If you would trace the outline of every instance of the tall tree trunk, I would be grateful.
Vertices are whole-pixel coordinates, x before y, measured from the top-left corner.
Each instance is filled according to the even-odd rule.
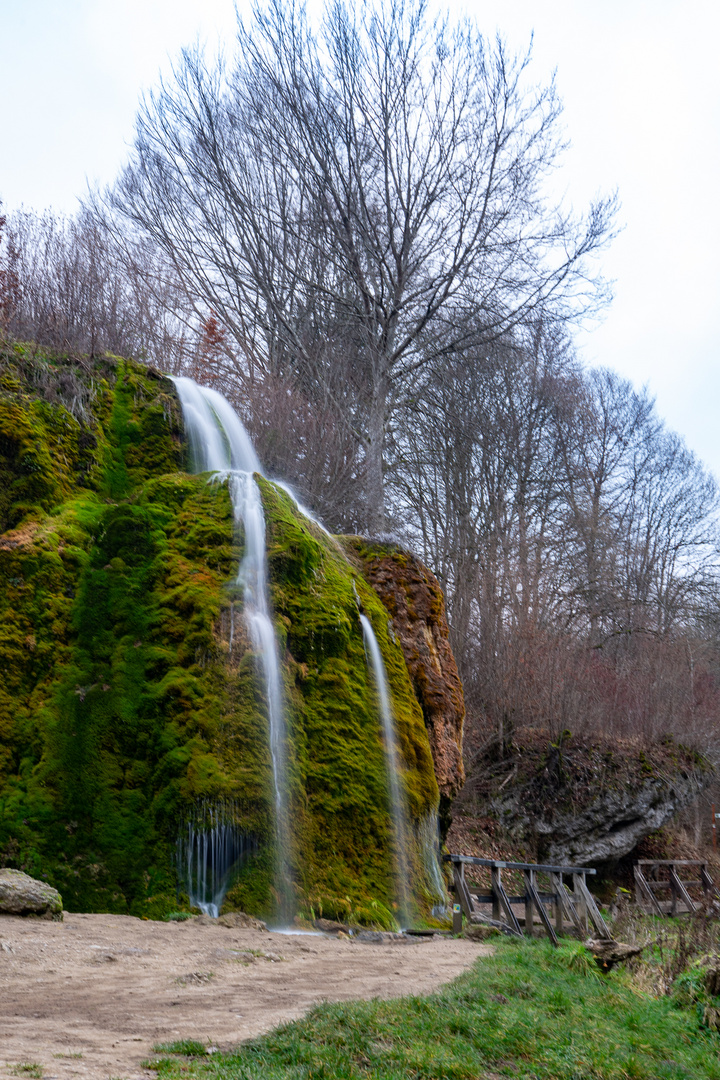
[[[383,468],[387,389],[386,380],[381,376],[374,379],[373,393],[370,408],[366,454],[366,472],[365,485],[367,504],[367,528],[370,535],[375,536],[383,532],[386,526],[385,513],[385,493]]]

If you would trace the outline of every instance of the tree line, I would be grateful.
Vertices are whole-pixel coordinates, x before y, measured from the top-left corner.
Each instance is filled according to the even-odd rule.
[[[0,328],[6,336],[73,352],[128,354],[218,387],[237,405],[267,470],[286,479],[332,530],[395,537],[432,566],[446,593],[449,621],[473,723],[507,741],[523,726],[658,737],[671,732],[714,746],[719,725],[716,482],[656,414],[652,400],[609,371],[585,371],[572,352],[572,327],[608,300],[596,257],[612,236],[616,199],[603,197],[578,216],[553,197],[553,175],[562,161],[561,107],[553,83],[534,84],[530,55],[511,56],[502,40],[486,40],[475,24],[433,17],[422,0],[354,8],[335,0],[315,26],[299,6],[272,1],[239,28],[233,57],[209,60],[199,48],[184,51],[171,76],[142,102],[131,159],[111,189],[95,193],[73,219],[22,211],[0,220]]]

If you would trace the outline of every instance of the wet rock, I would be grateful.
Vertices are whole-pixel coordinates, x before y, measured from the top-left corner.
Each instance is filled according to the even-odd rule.
[[[322,931],[323,933],[336,934],[342,933],[349,936],[351,928],[348,924],[343,923],[332,920],[322,918],[314,919],[313,925],[316,929]]]
[[[58,891],[45,882],[36,880],[23,872],[11,869],[0,869],[0,914],[23,915],[35,915],[55,921],[62,921],[63,917],[62,899]]]
[[[375,931],[365,930],[359,932],[352,940],[363,943],[372,944],[418,944],[427,939],[420,937],[415,937],[401,933],[397,933],[382,931]]]

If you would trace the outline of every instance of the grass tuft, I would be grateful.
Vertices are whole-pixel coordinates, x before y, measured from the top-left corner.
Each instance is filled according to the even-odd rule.
[[[153,1048],[154,1053],[170,1054],[188,1056],[206,1056],[208,1052],[205,1044],[197,1040],[189,1039],[184,1039],[168,1043],[156,1044]]]

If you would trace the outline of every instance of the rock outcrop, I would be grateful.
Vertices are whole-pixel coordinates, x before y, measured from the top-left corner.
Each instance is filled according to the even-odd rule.
[[[45,882],[36,880],[22,871],[7,869],[0,869],[0,914],[19,915],[35,915],[56,921],[62,921],[63,915],[62,898],[57,890]]]
[[[361,561],[364,576],[372,585],[391,616],[393,629],[402,649],[426,726],[441,798],[449,803],[459,791],[465,780],[462,749],[465,710],[462,686],[450,644],[443,593],[433,573],[412,554],[394,545],[354,538],[348,542],[351,550]]]
[[[226,484],[187,474],[182,419],[174,384],[138,363],[106,357],[80,362],[19,347],[0,351],[0,864],[37,867],[61,892],[70,910],[109,911],[158,918],[190,907],[186,881],[179,880],[175,852],[179,834],[204,827],[202,807],[222,805],[244,853],[226,897],[227,908],[269,918],[275,914],[276,804],[262,668],[243,618],[243,588],[236,583],[245,538],[235,522]],[[287,815],[292,825],[287,857],[295,910],[345,922],[394,926],[396,889],[386,758],[374,679],[367,662],[358,603],[372,625],[385,666],[398,740],[402,786],[417,842],[409,845],[414,892],[429,909],[438,890],[429,876],[424,830],[439,810],[438,778],[446,804],[461,780],[462,692],[448,644],[440,591],[429,573],[409,559],[368,549],[383,600],[374,590],[360,558],[347,558],[337,540],[304,516],[285,490],[258,475],[266,528],[267,575],[286,705]],[[394,625],[388,618],[388,602],[397,608]]]
[[[609,740],[587,743],[571,738],[554,743],[541,733],[528,732],[519,737],[511,753],[500,757],[492,744],[476,762],[463,799],[463,807],[493,823],[514,847],[533,860],[565,865],[594,865],[616,861],[631,852],[640,840],[661,827],[698,794],[714,775],[711,766],[701,755],[668,739],[653,747],[644,749],[629,741]]]

